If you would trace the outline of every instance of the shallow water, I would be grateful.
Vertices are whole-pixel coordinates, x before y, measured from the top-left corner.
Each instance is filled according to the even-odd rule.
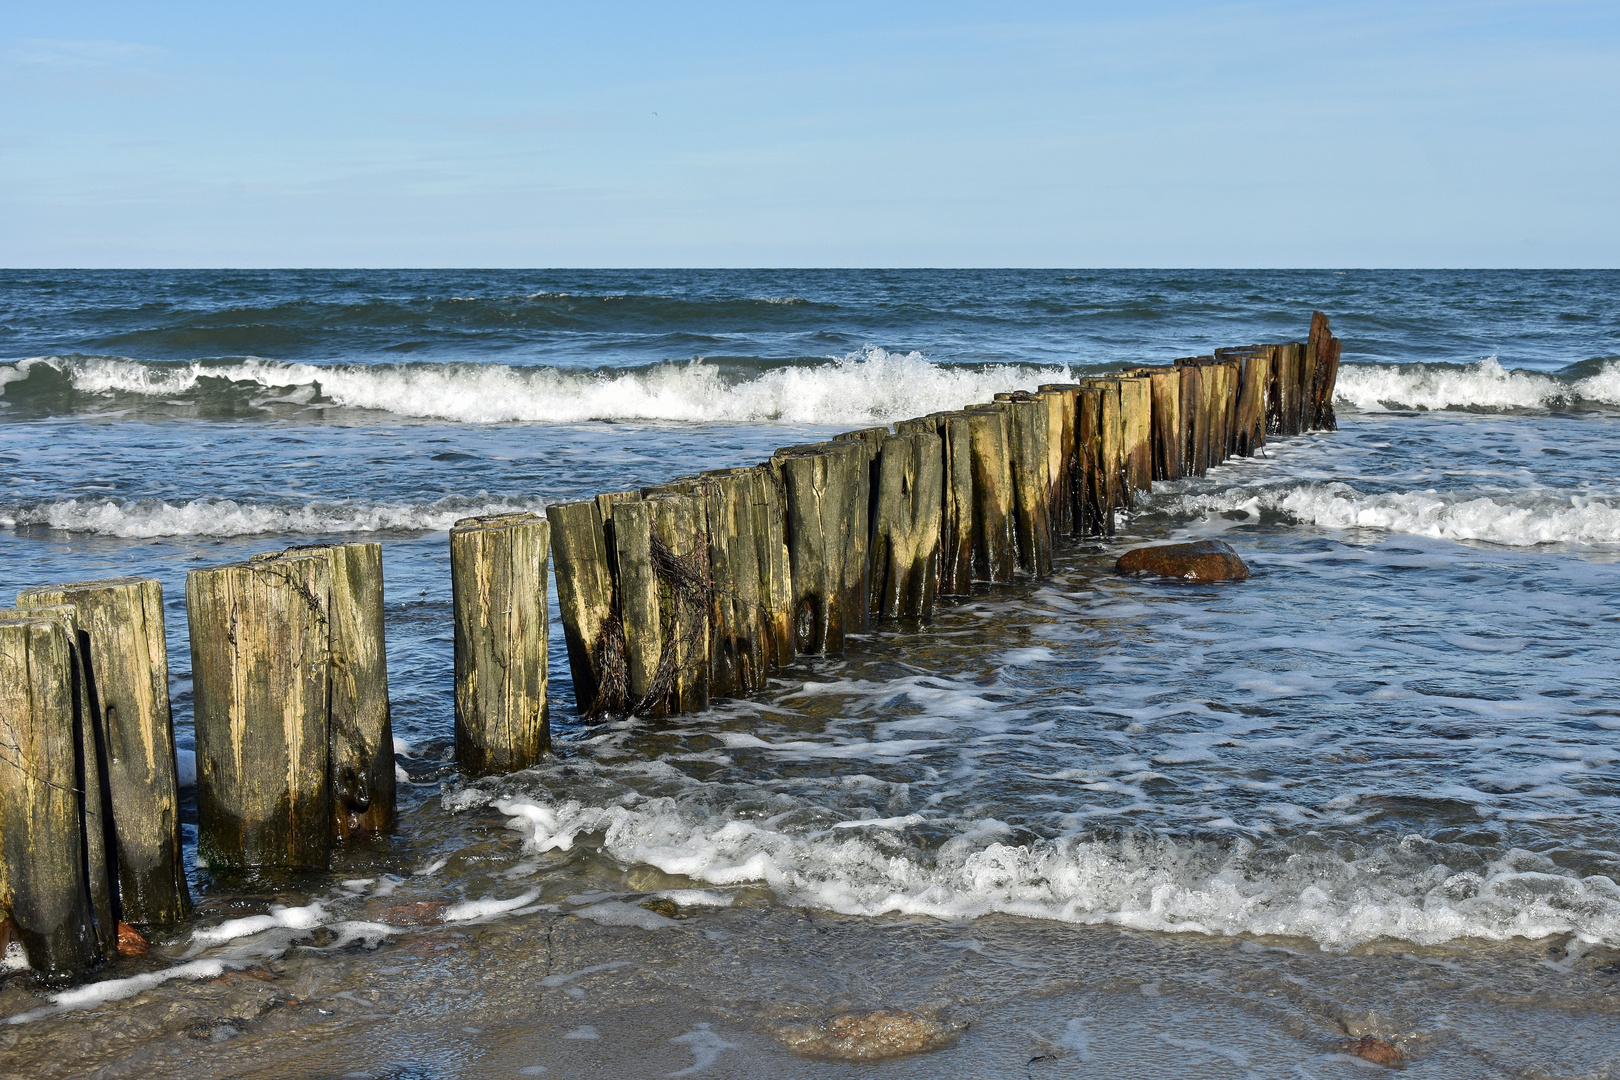
[[[788,1056],[787,1029],[853,1009],[910,1007],[952,1033],[950,1047],[883,1066],[895,1075],[1358,1074],[1343,1042],[1366,1033],[1396,1040],[1429,1076],[1600,1075],[1614,1063],[1615,949],[1620,948],[1619,703],[1620,424],[1616,334],[1612,313],[1616,275],[1256,275],[827,275],[586,275],[550,288],[532,278],[167,275],[7,287],[6,346],[15,356],[1,411],[0,580],[7,587],[128,572],[164,579],[179,738],[190,747],[183,572],[303,538],[361,535],[384,540],[391,691],[406,774],[400,835],[318,879],[198,881],[199,920],[143,961],[120,961],[97,994],[120,994],[138,970],[169,980],[89,1011],[64,1012],[14,977],[0,989],[0,1014],[34,1019],[0,1027],[9,1070],[205,1075],[501,1075],[670,1074],[711,1058],[702,1075],[857,1071]],[[449,761],[450,655],[446,527],[465,514],[548,502],[736,464],[853,424],[919,414],[1116,357],[1159,359],[1301,332],[1311,304],[1329,309],[1347,346],[1338,431],[1288,440],[1200,479],[1158,485],[1111,543],[1066,546],[1053,576],[947,603],[929,624],[885,626],[838,659],[801,663],[760,697],[675,721],[579,721],[558,629],[551,643],[555,760],[526,774],[463,786]],[[1243,585],[1167,586],[1112,576],[1117,552],[1144,539],[1220,534],[1255,570]],[[572,295],[519,301],[513,286]],[[397,351],[430,358],[389,368]]]

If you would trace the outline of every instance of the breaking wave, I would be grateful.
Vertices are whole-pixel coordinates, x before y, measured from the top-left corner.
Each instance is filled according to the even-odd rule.
[[[163,406],[222,416],[280,407],[374,410],[398,416],[475,423],[518,422],[564,423],[599,420],[829,424],[881,423],[989,399],[995,392],[1069,378],[1068,367],[941,365],[915,352],[898,353],[872,347],[818,364],[771,367],[703,361],[586,370],[473,363],[430,363],[313,365],[255,359],[166,363],[96,356],[44,357],[0,366],[0,393],[7,404],[53,412]]]
[[[540,511],[544,506],[540,500],[452,496],[427,503],[395,502],[371,503],[348,502],[264,503],[226,499],[200,499],[177,504],[158,499],[69,499],[22,506],[0,506],[0,527],[36,527],[125,538],[196,537],[234,537],[258,535],[321,535],[378,532],[430,532],[447,530],[459,518],[520,510]]]
[[[1494,356],[1469,365],[1427,364],[1344,364],[1339,370],[1335,391],[1335,402],[1366,412],[1397,410],[1542,410],[1555,407],[1620,405],[1620,361],[1579,364],[1559,374],[1504,369]]]
[[[1260,488],[1239,487],[1208,494],[1156,494],[1149,505],[1187,514],[1210,516],[1240,511],[1258,517],[1268,512],[1283,515],[1299,523],[1332,528],[1370,528],[1442,539],[1480,541],[1516,548],[1552,544],[1620,545],[1620,497],[1609,495],[1583,495],[1536,489],[1512,495],[1422,491],[1365,493],[1345,482],[1300,482]]]
[[[1453,870],[1444,847],[1415,836],[1346,856],[1326,848],[1266,842],[1203,843],[1144,837],[1104,840],[1075,837],[1018,844],[998,839],[997,821],[969,827],[930,852],[898,849],[891,822],[850,822],[862,828],[795,831],[776,822],[701,811],[665,797],[605,806],[523,797],[493,800],[481,791],[470,789],[444,796],[449,810],[492,804],[524,838],[530,854],[588,844],[624,867],[647,865],[714,886],[766,885],[780,900],[852,915],[904,914],[956,919],[998,914],[1166,931],[1297,936],[1314,940],[1327,949],[1346,949],[1383,937],[1429,945],[1465,937],[1499,940],[1572,932],[1589,941],[1620,943],[1620,886],[1602,876],[1575,878],[1533,853],[1511,849],[1490,863]]]

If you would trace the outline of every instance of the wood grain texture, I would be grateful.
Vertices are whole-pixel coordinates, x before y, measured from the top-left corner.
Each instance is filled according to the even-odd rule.
[[[329,762],[331,560],[323,551],[311,551],[193,571],[187,576],[187,606],[194,689],[198,773],[199,863],[213,869],[284,868],[324,870],[328,867],[332,840]]]
[[[872,609],[883,618],[927,618],[932,616],[937,585],[943,496],[943,443],[938,435],[930,432],[908,432],[884,438],[879,459],[878,493],[874,503],[871,585],[873,592]]]
[[[457,760],[464,772],[477,776],[515,771],[537,765],[549,748],[549,721],[547,697],[548,603],[546,582],[550,527],[546,520],[528,512],[462,519],[450,531],[452,594],[455,622],[455,736]]]
[[[28,613],[0,619],[0,919],[9,918],[30,965],[47,982],[75,979],[100,963],[104,955],[87,878],[82,763],[78,730],[80,721],[73,627],[59,616]]]
[[[173,925],[190,914],[191,905],[183,861],[176,750],[169,694],[168,669],[161,585],[156,578],[115,578],[27,589],[18,596],[18,606],[32,608],[66,603],[76,610],[80,632],[88,638],[88,653],[95,683],[95,710],[105,747],[106,777],[122,920],[151,929]]]
[[[590,710],[599,693],[603,660],[603,632],[614,612],[614,593],[603,503],[596,499],[549,505],[546,511],[550,529],[550,542],[562,625],[577,700],[582,710]]]
[[[968,420],[973,498],[973,580],[1006,583],[1014,579],[1017,562],[1014,534],[1014,493],[1011,456],[1011,432],[1006,411],[994,405],[969,406],[964,412]]]

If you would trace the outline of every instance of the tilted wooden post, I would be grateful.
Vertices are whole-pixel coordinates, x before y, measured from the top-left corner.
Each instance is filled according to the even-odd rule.
[[[331,559],[321,550],[191,571],[187,578],[187,603],[194,690],[198,773],[199,863],[214,869],[269,868],[327,869],[333,827],[329,781],[330,637]]]
[[[86,874],[83,760],[76,727],[80,725],[74,631],[66,621],[54,615],[24,614],[0,620],[0,921],[9,918],[30,965],[41,978],[53,982],[71,980],[98,964],[105,956]]]
[[[28,589],[17,597],[22,608],[70,605],[75,610],[80,633],[87,638],[100,731],[106,747],[105,761],[122,920],[141,927],[166,927],[190,915],[191,903],[183,865],[176,752],[170,704],[161,584],[156,578],[117,578]]]
[[[973,580],[1006,583],[1013,581],[1016,565],[1016,551],[1014,535],[1014,487],[1011,459],[1011,431],[1006,412],[993,404],[965,408],[969,424],[973,497]]]
[[[455,623],[455,736],[457,760],[463,770],[476,777],[519,770],[538,764],[550,746],[547,694],[548,604],[546,581],[550,531],[548,521],[531,513],[513,513],[459,520],[450,531],[452,595]]]
[[[601,687],[603,663],[612,661],[605,657],[603,633],[614,616],[614,592],[603,507],[596,499],[547,506],[547,514],[559,607],[578,709],[584,714],[592,713]]]
[[[885,618],[908,617],[926,618],[932,616],[935,596],[943,498],[943,451],[941,438],[933,433],[909,432],[887,437],[883,442],[879,465],[878,495],[875,501],[871,575],[873,594],[872,609]]]

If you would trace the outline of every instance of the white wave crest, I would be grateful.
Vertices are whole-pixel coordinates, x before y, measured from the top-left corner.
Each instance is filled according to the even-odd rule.
[[[1467,366],[1425,365],[1344,364],[1338,371],[1334,401],[1368,413],[1393,409],[1439,410],[1454,409],[1540,409],[1583,402],[1606,405],[1620,404],[1620,364],[1610,362],[1597,374],[1570,383],[1542,373],[1504,369],[1495,357],[1490,357]]]
[[[1182,512],[1209,516],[1238,510],[1256,515],[1263,510],[1279,511],[1302,523],[1332,528],[1369,528],[1442,539],[1481,541],[1517,548],[1556,543],[1603,545],[1620,544],[1620,498],[1533,491],[1510,497],[1419,491],[1366,494],[1343,482],[1307,482],[1260,489],[1238,488],[1216,493],[1178,496]]]
[[[703,815],[666,798],[645,800],[634,807],[516,799],[494,801],[532,853],[567,848],[586,837],[622,866],[645,865],[717,886],[763,882],[784,901],[863,917],[894,913],[957,919],[997,913],[1081,923],[1104,923],[1163,931],[1300,936],[1339,950],[1383,937],[1433,944],[1463,937],[1503,939],[1575,932],[1588,941],[1620,942],[1620,887],[1605,877],[1572,878],[1537,856],[1514,850],[1483,869],[1456,873],[1431,857],[1425,842],[1414,837],[1351,862],[1324,851],[1301,852],[1282,862],[1264,857],[1247,841],[1216,849],[1168,840],[1105,842],[1074,838],[1021,845],[993,842],[994,829],[970,830],[942,844],[932,859],[899,853],[860,835],[780,831],[769,822]]]
[[[1069,369],[1005,365],[977,368],[941,366],[914,352],[901,354],[872,347],[815,366],[784,366],[742,381],[730,381],[719,367],[699,360],[630,370],[581,372],[555,368],[463,363],[323,366],[252,359],[225,365],[160,366],[120,358],[43,358],[20,362],[14,371],[25,373],[27,364],[44,363],[68,375],[75,389],[85,394],[129,394],[164,399],[186,395],[206,379],[252,384],[278,394],[317,386],[323,399],[337,406],[464,422],[576,422],[596,419],[825,424],[883,423],[988,399],[993,393],[1069,378]]]
[[[265,504],[224,499],[202,499],[177,504],[151,498],[129,501],[110,499],[68,499],[21,507],[0,507],[0,527],[39,526],[66,531],[129,538],[147,538],[185,536],[228,537],[259,535],[321,535],[387,531],[430,532],[447,530],[459,518],[520,510],[542,511],[541,500],[477,499],[455,496],[428,503],[341,503]]]

